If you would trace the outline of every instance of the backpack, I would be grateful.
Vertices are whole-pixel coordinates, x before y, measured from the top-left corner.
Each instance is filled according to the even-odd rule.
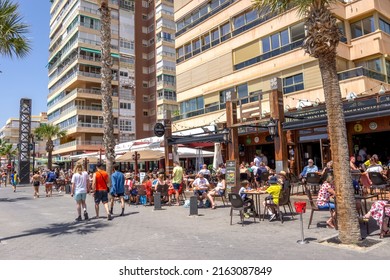
[[[56,174],[53,172],[49,172],[47,179],[47,182],[54,182],[56,179]]]

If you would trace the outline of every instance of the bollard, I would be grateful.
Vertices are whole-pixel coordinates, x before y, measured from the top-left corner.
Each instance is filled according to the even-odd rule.
[[[161,207],[161,194],[160,192],[156,192],[153,194],[154,200],[154,210],[159,210],[163,209]]]
[[[303,219],[302,214],[305,213],[306,209],[306,202],[295,202],[294,205],[296,209],[296,212],[300,214],[301,232],[301,240],[298,240],[297,243],[301,244],[305,244],[309,243],[308,241],[304,239],[303,221]]]
[[[192,215],[198,215],[198,211],[197,198],[196,196],[191,196],[190,199],[190,215],[189,213],[190,217]]]

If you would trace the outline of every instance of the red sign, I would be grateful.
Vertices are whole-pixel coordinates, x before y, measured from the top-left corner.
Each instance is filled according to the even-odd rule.
[[[11,164],[7,164],[7,168],[10,169],[12,168],[12,165]]]

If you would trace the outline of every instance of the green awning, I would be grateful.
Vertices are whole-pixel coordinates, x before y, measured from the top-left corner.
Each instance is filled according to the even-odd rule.
[[[80,50],[81,50],[94,53],[98,54],[102,53],[100,52],[102,51],[93,49],[81,47]]]
[[[101,54],[101,52],[102,51],[93,49],[81,47],[80,50],[81,50],[94,53],[99,54]],[[111,53],[111,56],[117,58],[121,57],[118,55],[120,54]]]

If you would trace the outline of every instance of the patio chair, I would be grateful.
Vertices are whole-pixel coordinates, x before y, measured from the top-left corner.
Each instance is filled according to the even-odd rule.
[[[282,206],[283,206],[285,214],[287,214],[286,209],[286,207],[287,205],[291,214],[292,218],[294,218],[294,213],[292,205],[290,200],[291,194],[291,190],[292,188],[290,183],[289,180],[286,180],[282,189],[283,195],[280,199],[279,202],[279,207]]]
[[[372,183],[371,188],[375,190],[379,188],[380,192],[381,199],[384,199],[384,196],[386,196],[386,189],[390,187],[386,180],[381,173],[377,172],[369,172],[369,177]]]
[[[232,225],[233,210],[234,211],[239,211],[240,218],[242,226],[244,225],[244,202],[241,197],[238,193],[230,193],[229,196],[229,200],[231,204],[230,215],[230,225]],[[254,222],[256,222],[256,216],[254,215],[253,214]]]
[[[298,188],[297,189],[296,195],[297,194],[299,193],[299,187],[303,188],[302,189],[302,193],[304,194],[305,193],[304,189],[304,185],[300,179],[293,173],[289,172],[291,173],[288,173],[288,177],[291,185],[291,195],[295,194],[294,193],[294,187]]]
[[[308,172],[306,176],[306,186],[309,186],[312,191],[314,189],[313,193],[317,193],[317,186],[319,187],[321,183],[321,175],[315,172]]]
[[[305,187],[305,190],[306,194],[308,197],[311,208],[310,219],[309,218],[308,229],[309,229],[312,222],[313,217],[314,213],[314,212],[321,211],[329,211],[331,216],[332,216],[333,212],[333,210],[329,208],[330,209],[319,209],[317,206],[316,200],[312,198],[312,195],[310,189],[307,187]],[[334,220],[333,223],[337,230],[337,221]]]
[[[222,201],[224,206],[226,206],[225,197],[226,199],[226,190],[227,189],[223,190],[222,194],[217,194],[219,193],[214,194],[213,197],[214,199],[218,197],[220,197]]]

